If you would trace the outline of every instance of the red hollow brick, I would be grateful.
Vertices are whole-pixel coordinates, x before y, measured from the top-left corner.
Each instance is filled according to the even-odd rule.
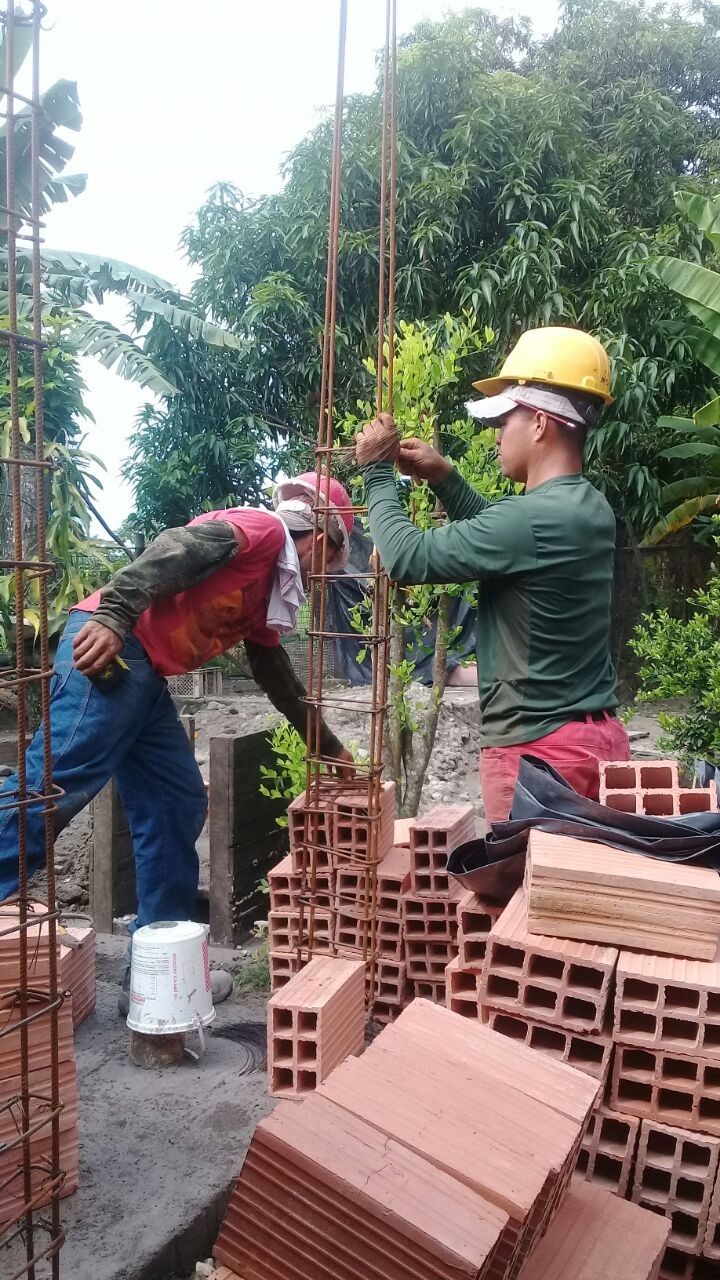
[[[288,983],[292,976],[299,971],[299,963],[296,952],[277,952],[269,951],[268,956],[270,975],[270,983],[273,994]]]
[[[502,907],[486,901],[470,890],[465,890],[457,900],[457,909],[459,958],[461,967],[467,970],[481,971],[484,963],[488,935],[503,911]]]
[[[270,911],[268,919],[269,950],[273,952],[294,951],[300,943],[300,911],[277,913]],[[311,908],[307,907],[303,914],[302,945],[309,945],[312,919],[312,948],[315,953],[328,953],[332,950],[334,935],[334,917],[326,910],[316,910],[311,914]]]
[[[394,847],[377,867],[377,910],[379,915],[396,917],[400,916],[400,900],[402,895],[410,889],[410,853],[409,848]]]
[[[414,982],[427,981],[444,985],[446,968],[457,953],[457,948],[450,943],[441,941],[439,942],[406,938],[405,943],[405,951],[408,977]],[[444,1003],[444,990],[442,997]]]
[[[372,861],[381,862],[393,847],[394,839],[395,804],[395,783],[381,783],[378,814],[370,815],[367,796],[348,793],[339,795],[335,805],[333,825],[333,847],[336,852],[345,853],[359,862]]]
[[[293,857],[289,854],[268,872],[270,910],[276,912],[284,912],[296,910],[297,900],[302,888],[302,872],[293,870]]]
[[[442,980],[426,979],[417,979],[412,982],[413,991],[416,999],[426,1000],[438,1005],[444,1003],[445,999],[446,984],[444,978]]]
[[[486,958],[482,973],[481,1000],[488,1006],[558,1025],[566,1029],[586,1033],[601,1032],[605,1025],[618,953],[616,949],[584,942],[529,934],[527,926],[527,909],[524,891],[519,889],[492,929],[487,940]]]
[[[411,887],[413,894],[446,894],[450,891],[451,883],[447,873],[447,861],[451,852],[460,845],[474,836],[476,828],[475,814],[472,805],[437,805],[421,818],[416,819],[410,830],[411,874]]]
[[[458,956],[446,967],[446,1007],[452,1011],[466,1017],[478,1019],[479,1015],[479,984],[480,974],[475,971],[462,969]]]
[[[602,1104],[593,1113],[583,1141],[576,1169],[587,1181],[592,1182],[622,1197],[626,1196],[631,1184],[641,1121],[634,1117],[614,1112]]]
[[[377,952],[380,957],[398,962],[403,961],[405,956],[404,940],[402,929],[402,921],[400,916],[388,917],[378,915],[376,921],[376,940]]]
[[[632,1191],[633,1201],[670,1219],[672,1224],[669,1244],[685,1253],[700,1254],[703,1249],[720,1154],[720,1140],[643,1119]]]
[[[455,943],[458,935],[457,901],[452,898],[435,895],[418,895],[406,892],[401,899],[401,910],[404,935],[407,941],[425,941]]]
[[[382,1004],[402,1007],[410,997],[411,992],[405,963],[386,959],[378,955],[375,963],[374,998]]]
[[[362,963],[327,957],[315,957],[268,1002],[268,1060],[269,1092],[275,1097],[309,1092],[350,1054],[359,1052],[363,1045],[365,1018],[365,969]]]
[[[474,1190],[365,1121],[324,1098],[311,1097],[298,1104],[281,1104],[257,1129],[231,1199],[215,1249],[217,1259],[251,1275],[257,1280],[334,1278],[348,1280],[359,1274],[396,1280],[415,1275],[432,1280],[488,1280],[508,1225],[507,1216]]]
[[[609,1101],[612,1109],[689,1130],[703,1132],[720,1138],[720,1067],[717,1063],[651,1049],[616,1045]]]
[[[615,1006],[615,1038],[620,1042],[700,1056],[709,1060],[720,1060],[720,961],[693,961],[670,956],[659,956],[623,951],[618,960]]]
[[[657,1277],[667,1238],[668,1226],[663,1220],[598,1187],[576,1183],[546,1235],[526,1261],[519,1280],[653,1280]]]
[[[581,840],[535,829],[530,832],[526,868],[529,932],[550,936],[558,936],[704,960],[714,959],[720,945],[720,879],[713,869],[643,857],[593,841]]]
[[[482,1004],[483,1015],[491,1029],[568,1064],[603,1082],[608,1078],[613,1045],[609,1036],[587,1035],[572,1032],[560,1027],[538,1022],[525,1016],[492,1009]]]

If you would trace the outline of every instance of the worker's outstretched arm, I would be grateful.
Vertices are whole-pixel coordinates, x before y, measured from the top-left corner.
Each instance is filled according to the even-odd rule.
[[[529,571],[538,567],[534,535],[518,497],[509,497],[484,506],[478,514],[426,532],[419,531],[401,509],[391,463],[375,463],[363,469],[367,496],[370,532],[383,564],[391,578],[401,584],[466,582],[476,579]]]
[[[267,647],[245,639],[244,643],[253,677],[272,703],[285,717],[305,741],[307,736],[307,691],[294,670],[286,651],[281,645]],[[352,759],[321,717],[321,730],[320,749],[323,756],[342,760],[348,764]]]
[[[230,560],[241,550],[244,535],[230,523],[222,521],[210,521],[200,524],[167,530],[152,542],[136,560],[119,571],[102,590],[100,604],[92,616],[93,621],[110,629],[123,640],[145,610],[157,599],[173,595],[197,585]]]

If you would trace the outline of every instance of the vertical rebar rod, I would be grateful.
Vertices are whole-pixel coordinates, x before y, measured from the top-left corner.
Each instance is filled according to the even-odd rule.
[[[38,562],[46,561],[46,488],[43,381],[43,331],[41,281],[41,193],[39,160],[41,116],[40,99],[40,53],[41,7],[36,3],[33,8],[32,50],[31,193],[32,240],[31,261],[33,338],[33,381],[35,412],[36,551]],[[56,1000],[58,976],[57,970],[58,952],[55,915],[51,914],[48,922],[49,936],[49,994],[52,1007],[50,1015],[51,1120],[51,1176],[54,1181],[60,1174],[59,1018]],[[49,797],[52,791],[52,761],[50,719],[50,680],[44,677],[40,682],[40,704],[42,731],[43,763],[42,792]],[[56,900],[54,853],[53,803],[45,802],[43,818],[43,836],[47,903],[52,907]],[[38,581],[39,646],[41,671],[46,674],[50,669],[48,618],[47,575],[40,573]],[[53,1195],[50,1202],[52,1240],[60,1239],[61,1233],[59,1195]],[[52,1280],[59,1280],[59,1249],[52,1254]]]
[[[369,573],[355,574],[372,600],[369,631],[357,637],[367,643],[371,656],[368,760],[352,780],[326,777],[321,749],[321,715],[332,703],[324,688],[324,644],[333,639],[326,626],[330,516],[329,488],[334,458],[335,361],[341,209],[341,174],[345,52],[347,33],[347,0],[341,0],[336,103],[332,151],[327,270],[314,508],[322,541],[314,546],[310,579],[310,650],[308,692],[308,725],[305,805],[301,857],[302,887],[299,911],[298,964],[304,963],[314,952],[320,830],[326,809],[344,797],[357,804],[367,823],[367,845],[363,858],[339,849],[332,838],[326,851],[333,875],[339,866],[352,865],[359,871],[357,897],[346,904],[336,892],[331,906],[337,918],[344,906],[362,920],[360,952],[368,968],[368,995],[371,1006],[375,989],[377,874],[384,722],[387,698],[388,580],[375,555]],[[378,270],[378,412],[386,405],[392,411],[393,391],[392,356],[394,325],[396,145],[396,0],[386,0],[385,44],[383,64]],[[385,342],[386,324],[388,337],[387,399],[382,399],[386,376]]]
[[[0,1226],[0,1274],[12,1280],[25,1276],[35,1280],[40,1260],[50,1260],[52,1280],[59,1280],[59,1251],[63,1242],[59,1210],[59,1195],[63,1179],[60,1163],[59,1007],[63,999],[57,995],[57,949],[52,810],[57,789],[53,787],[49,711],[50,666],[47,611],[47,576],[53,567],[46,557],[46,476],[52,465],[45,458],[43,402],[43,336],[40,244],[42,192],[39,158],[43,117],[40,95],[39,65],[41,22],[46,10],[38,0],[21,5],[9,0],[0,14],[4,35],[4,81],[0,91],[5,98],[5,220],[8,323],[0,338],[8,353],[10,450],[0,462],[8,468],[12,516],[12,556],[0,561],[0,570],[14,574],[15,669],[0,678],[0,687],[11,690],[16,701],[17,778],[13,791],[0,792],[0,811],[13,810],[17,818],[18,892],[0,912],[0,939],[17,938],[18,988],[3,995],[0,1040],[14,1036],[19,1042],[18,1093],[0,1109],[15,1124],[16,1136],[0,1143],[0,1182],[12,1200],[20,1183],[23,1191],[14,1217]],[[49,904],[34,904],[29,897],[28,814],[32,808],[42,817],[44,865]],[[33,1092],[29,1066],[29,1026],[40,1018],[48,1020],[50,1091]],[[35,447],[33,458],[26,455],[21,437],[20,360],[32,352]],[[28,689],[38,684],[42,721],[42,776],[27,777]],[[37,586],[39,669],[29,665],[25,650],[25,591]],[[31,96],[16,91],[16,28],[30,26]],[[27,545],[23,518],[24,474],[34,477],[36,546]],[[29,286],[21,285],[28,255],[18,256],[18,238],[31,241]],[[30,126],[30,147],[17,147],[15,135],[18,121]],[[36,978],[38,957],[47,948],[48,977]],[[25,1253],[25,1263],[18,1270],[17,1246]],[[33,928],[33,953],[29,953],[29,930]],[[49,1129],[50,1158],[44,1154]],[[29,305],[31,325],[24,319]],[[49,1221],[42,1211],[50,1205]]]

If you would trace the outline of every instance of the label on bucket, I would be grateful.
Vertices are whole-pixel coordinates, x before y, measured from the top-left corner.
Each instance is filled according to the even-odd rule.
[[[158,977],[169,973],[170,969],[169,958],[168,954],[144,953],[136,947],[133,952],[132,963],[132,994],[151,999],[157,998],[158,986]]]

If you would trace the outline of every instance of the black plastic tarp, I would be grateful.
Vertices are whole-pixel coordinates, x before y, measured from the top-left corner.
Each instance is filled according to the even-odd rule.
[[[326,620],[327,629],[340,634],[354,631],[352,612],[364,599],[364,581],[353,577],[352,573],[363,573],[367,571],[372,544],[356,523],[350,542],[350,561],[346,574],[329,584]],[[371,677],[371,659],[362,636],[358,634],[358,640],[344,638],[337,641],[337,673],[353,684],[369,684]],[[453,643],[452,654],[448,660],[448,669],[452,670],[466,660],[475,657],[476,634],[475,625],[475,612],[464,599],[458,598],[454,603],[450,624],[460,630]],[[435,617],[431,624],[420,637],[408,630],[406,659],[415,663],[414,678],[424,684],[432,684],[432,667],[437,621]]]

